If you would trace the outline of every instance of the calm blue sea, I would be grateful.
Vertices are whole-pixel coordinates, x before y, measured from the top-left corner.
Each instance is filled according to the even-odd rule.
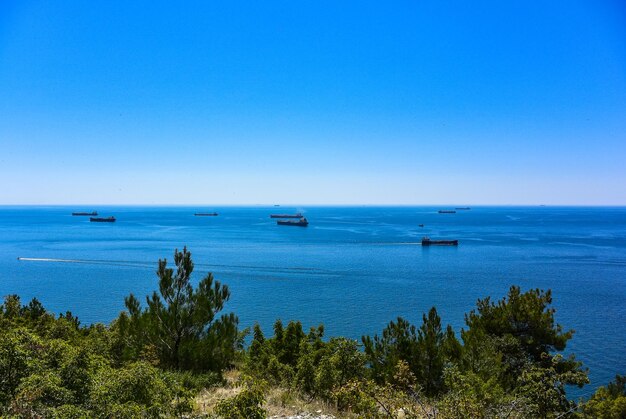
[[[431,306],[436,306],[444,321],[459,329],[463,326],[464,314],[474,307],[477,298],[504,296],[511,284],[552,290],[559,323],[577,331],[568,348],[589,366],[592,385],[577,394],[585,395],[626,369],[626,208],[538,207],[477,207],[454,214],[437,214],[438,207],[171,207],[100,207],[95,208],[69,207],[0,207],[0,295],[19,293],[25,301],[35,296],[54,312],[70,310],[85,323],[111,321],[123,308],[123,298],[131,292],[142,297],[156,288],[156,268],[159,257],[171,259],[174,248],[189,247],[196,265],[196,280],[209,271],[231,288],[232,296],[227,308],[237,313],[243,327],[259,322],[268,333],[275,319],[301,319],[306,327],[324,322],[327,334],[357,337],[378,332],[391,320],[401,316],[417,323]],[[307,228],[277,226],[268,214],[302,211],[312,224]],[[70,212],[97,209],[102,216],[114,215],[119,220],[113,224],[90,223],[87,217],[72,217]],[[418,244],[422,236],[459,239],[460,246],[423,248]],[[195,211],[218,211],[219,217],[193,217]],[[49,259],[45,261],[24,261],[17,257]]]

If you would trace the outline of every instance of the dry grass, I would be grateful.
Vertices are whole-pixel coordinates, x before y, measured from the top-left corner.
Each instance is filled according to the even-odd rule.
[[[336,418],[347,417],[352,417],[339,413],[334,406],[317,400],[306,400],[299,395],[288,389],[277,387],[272,387],[267,391],[265,399],[266,401],[264,407],[270,417],[281,418],[298,415],[328,416],[332,416]],[[199,393],[195,400],[196,404],[197,412],[201,414],[210,415],[218,401],[235,396],[242,390],[237,384],[240,376],[240,372],[236,370],[232,370],[225,373],[226,384],[224,386],[206,389]]]
[[[346,416],[339,413],[334,406],[317,400],[308,400],[304,399],[299,395],[287,389],[281,388],[271,388],[266,397],[266,405],[264,406],[267,411],[269,416],[279,418],[292,416],[300,414],[325,415],[331,415],[337,418]]]
[[[236,386],[240,376],[240,372],[236,370],[225,371],[223,375],[226,381],[226,385],[219,387],[215,387],[203,390],[197,395],[195,400],[197,409],[200,413],[205,414],[211,413],[218,401],[228,398],[233,397],[238,394],[241,390],[240,388]]]

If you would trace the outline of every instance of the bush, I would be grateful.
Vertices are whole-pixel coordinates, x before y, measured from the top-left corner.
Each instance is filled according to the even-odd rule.
[[[245,385],[241,392],[235,396],[218,402],[214,410],[215,414],[224,419],[261,419],[266,417],[266,412],[262,406],[264,402],[264,396],[261,389],[253,385]]]
[[[199,373],[195,373],[188,371],[183,371],[179,372],[173,372],[169,373],[171,380],[179,383],[184,389],[196,391],[222,385],[225,383],[221,374],[215,372]]]
[[[94,381],[98,384],[92,390],[90,402],[95,414],[103,416],[112,416],[128,414],[139,411],[151,417],[191,411],[191,394],[183,389],[180,385],[168,378],[166,374],[146,362],[138,362],[121,369],[102,369]]]
[[[583,412],[582,416],[586,418],[609,419],[622,419],[626,418],[626,376],[622,376],[618,375],[613,382],[609,383],[606,387],[600,387],[591,398],[583,407]]]

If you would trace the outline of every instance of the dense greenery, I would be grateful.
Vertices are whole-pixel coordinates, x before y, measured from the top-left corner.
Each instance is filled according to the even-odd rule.
[[[54,317],[36,298],[24,305],[16,295],[6,296],[0,310],[0,417],[171,417],[200,415],[194,408],[194,398],[200,389],[220,384],[223,371],[237,367],[243,374],[236,394],[215,404],[214,416],[229,418],[254,418],[266,415],[263,405],[269,388],[279,388],[302,397],[327,403],[342,415],[363,417],[500,418],[554,418],[574,415],[587,418],[626,418],[626,377],[619,376],[607,386],[599,388],[589,401],[578,403],[567,398],[564,389],[569,385],[582,386],[588,382],[586,369],[572,356],[561,355],[573,333],[556,323],[550,292],[511,287],[506,297],[496,301],[485,297],[465,318],[466,325],[458,337],[450,326],[444,326],[434,306],[417,326],[401,318],[389,323],[379,334],[356,340],[339,337],[325,338],[322,325],[305,330],[299,321],[275,321],[272,336],[265,336],[259,325],[255,325],[247,349],[242,345],[244,334],[238,330],[238,320],[234,314],[219,315],[230,296],[228,288],[207,275],[194,287],[190,283],[193,265],[189,251],[174,252],[174,270],[163,260],[158,263],[158,291],[146,297],[144,307],[132,293],[125,301],[127,309],[109,326],[97,324],[84,327],[70,311]]]
[[[184,387],[181,375],[162,370],[143,360],[138,359],[121,364],[112,351],[117,334],[113,329],[97,325],[81,328],[78,321],[69,313],[56,318],[44,310],[36,299],[23,306],[17,296],[8,296],[0,309],[0,402],[3,414],[19,417],[131,417],[143,414],[153,418],[163,414],[171,415],[191,410],[192,393]]]
[[[199,389],[220,382],[220,371],[232,365],[236,351],[241,349],[241,339],[237,331],[237,318],[231,314],[215,318],[229,297],[228,288],[219,284],[209,275],[194,289],[189,282],[193,266],[189,252],[185,249],[173,255],[177,270],[168,269],[166,260],[158,261],[159,292],[146,299],[148,307],[142,310],[137,299],[131,294],[126,300],[126,310],[108,327],[98,324],[81,328],[78,319],[69,312],[56,317],[46,311],[36,298],[24,306],[16,295],[6,297],[0,309],[0,414],[24,417],[147,417],[174,416],[192,410],[194,393]]]
[[[609,419],[622,419],[626,418],[626,376],[617,375],[614,382],[609,383],[607,387],[600,387],[589,401],[583,407],[584,416],[588,418]]]
[[[275,324],[273,337],[265,338],[257,324],[245,367],[252,374],[335,403],[341,408],[368,416],[390,416],[402,408],[405,416],[412,411],[416,416],[463,417],[552,417],[576,408],[576,404],[566,398],[565,385],[583,385],[588,382],[587,375],[573,356],[566,359],[556,352],[564,349],[573,332],[564,332],[561,326],[555,323],[550,293],[534,289],[523,294],[518,287],[511,287],[507,297],[494,304],[489,298],[478,301],[477,308],[466,316],[467,329],[461,332],[462,342],[458,341],[450,326],[442,327],[440,317],[434,307],[424,317],[419,328],[400,318],[386,326],[380,336],[362,336],[362,352],[357,342],[342,338],[322,341],[323,327],[313,328],[305,335],[300,322],[290,322],[285,329],[280,321]]]
[[[237,329],[238,319],[233,313],[216,318],[216,314],[221,311],[230,294],[228,287],[214,280],[211,273],[200,281],[195,290],[190,283],[190,278],[194,268],[190,253],[185,247],[182,252],[176,251],[174,255],[176,271],[167,267],[167,260],[159,260],[157,274],[159,278],[159,291],[146,298],[147,307],[142,310],[139,300],[132,294],[124,300],[128,313],[122,312],[115,325],[119,342],[118,348],[121,359],[126,360],[136,359],[146,352],[153,352],[160,365],[166,368],[181,369],[197,371],[219,371],[227,367],[233,359],[235,350],[240,340]]]

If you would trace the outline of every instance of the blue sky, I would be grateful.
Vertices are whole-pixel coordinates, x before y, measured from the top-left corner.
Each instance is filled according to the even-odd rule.
[[[432,203],[626,205],[626,6],[623,1],[442,2],[438,1],[355,2],[343,1],[185,2],[135,1],[4,1],[0,2],[0,204],[427,204]]]

